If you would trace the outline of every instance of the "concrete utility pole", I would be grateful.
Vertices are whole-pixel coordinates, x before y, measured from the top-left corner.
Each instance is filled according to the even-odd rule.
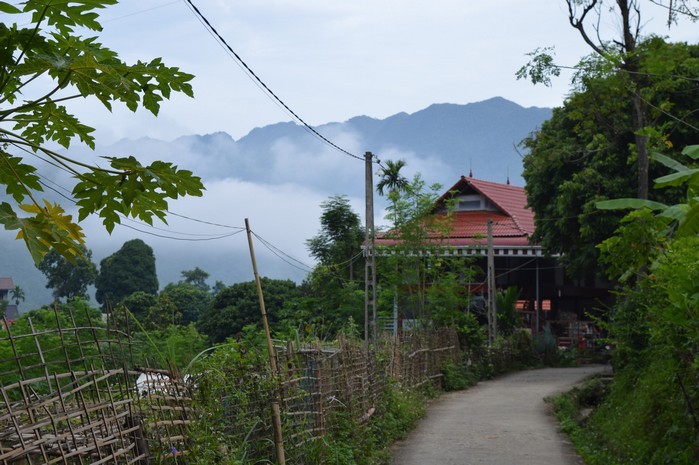
[[[487,266],[488,300],[488,341],[492,344],[496,338],[497,334],[497,319],[496,296],[497,291],[495,281],[494,255],[493,234],[493,222],[490,218],[487,223],[487,232],[488,236],[487,241]]]
[[[372,165],[373,155],[371,152],[365,152],[365,199],[366,203],[365,218],[365,350],[368,354],[369,348],[369,322],[371,317],[372,339],[375,347],[377,346],[378,338],[378,334],[376,308],[376,260],[374,247],[375,243],[374,224],[373,178],[373,169]]]

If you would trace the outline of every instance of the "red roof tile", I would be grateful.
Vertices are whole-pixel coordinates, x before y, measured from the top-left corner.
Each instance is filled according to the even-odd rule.
[[[0,289],[5,290],[10,290],[15,289],[15,286],[13,282],[12,278],[6,277],[0,277]]]
[[[522,233],[529,235],[533,234],[535,228],[534,223],[534,215],[532,211],[526,207],[527,201],[526,194],[524,188],[507,184],[503,184],[462,176],[459,181],[440,198],[437,203],[441,203],[450,196],[453,191],[461,192],[468,191],[470,188],[483,195],[494,203],[500,210],[514,221]]]
[[[461,246],[487,245],[487,226],[488,220],[493,219],[493,241],[495,246],[530,246],[529,238],[534,232],[534,216],[532,211],[526,207],[527,200],[524,188],[505,184],[501,184],[462,176],[458,182],[451,188],[436,202],[435,207],[439,206],[447,199],[451,198],[455,191],[459,194],[475,192],[487,198],[500,211],[459,211],[453,213],[453,228],[444,245]],[[376,244],[387,245],[395,244],[395,241],[383,239],[379,236]]]

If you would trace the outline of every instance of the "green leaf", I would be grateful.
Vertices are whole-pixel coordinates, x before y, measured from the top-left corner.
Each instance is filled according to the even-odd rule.
[[[694,160],[695,160],[699,159],[699,145],[692,145],[685,147],[682,152],[682,154],[688,156]]]
[[[595,206],[599,209],[606,210],[635,209],[646,208],[653,210],[661,210],[667,208],[668,206],[662,203],[644,199],[632,198],[624,198],[620,199],[614,199],[595,202]]]
[[[21,113],[16,114],[15,118],[16,124],[14,130],[20,130],[23,137],[36,144],[40,145],[50,140],[56,142],[67,149],[75,136],[91,148],[95,149],[94,138],[91,134],[95,129],[83,124],[74,116],[68,113],[65,107],[49,100],[43,105],[32,107]]]
[[[685,170],[658,178],[655,179],[655,188],[670,186],[680,186],[686,182],[692,182],[695,175],[699,175],[699,168]]]
[[[699,204],[694,204],[687,212],[686,210],[684,217],[681,221],[676,233],[676,237],[681,237],[696,236],[699,232]]]
[[[689,210],[689,204],[677,204],[669,207],[662,212],[660,216],[672,219],[673,220],[681,221],[685,216]]]
[[[2,1],[0,1],[0,12],[1,12],[9,14],[20,14],[21,10],[16,7],[15,6]]]
[[[659,162],[665,166],[679,172],[685,170],[689,169],[689,168],[672,158],[662,154],[658,152],[654,152],[650,154],[651,159]]]
[[[23,162],[22,158],[11,155],[3,151],[0,151],[0,185],[4,185],[6,193],[12,196],[15,201],[19,203],[23,202],[29,194],[31,190],[38,191],[43,191],[42,187],[40,183],[40,178],[35,174],[36,168]]]

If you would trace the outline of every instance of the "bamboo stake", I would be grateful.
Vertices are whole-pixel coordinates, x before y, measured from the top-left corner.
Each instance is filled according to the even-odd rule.
[[[251,232],[248,219],[245,217],[245,223],[251,259],[258,295],[260,309],[262,317],[263,325],[266,337],[272,371],[275,378],[278,374],[276,355],[271,336],[260,278],[258,273]],[[272,411],[275,448],[277,460],[280,465],[286,465],[282,431],[280,407],[278,397],[278,393],[273,400],[271,405]]]

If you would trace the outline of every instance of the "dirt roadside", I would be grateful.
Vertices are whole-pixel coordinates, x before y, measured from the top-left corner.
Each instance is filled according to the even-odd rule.
[[[494,380],[482,382],[469,390],[445,394],[430,404],[427,414],[410,435],[392,448],[394,465],[578,465],[584,463],[560,431],[549,406],[544,403],[543,398],[568,390],[588,376],[610,369],[603,366],[585,366],[573,368],[549,368],[525,371],[512,374]]]

